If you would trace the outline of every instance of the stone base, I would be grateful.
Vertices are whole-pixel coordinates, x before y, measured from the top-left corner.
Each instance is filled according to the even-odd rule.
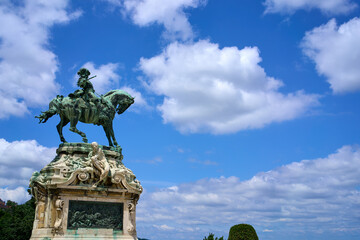
[[[58,147],[56,158],[39,172],[34,173],[30,181],[30,186],[36,201],[35,217],[32,234],[30,240],[63,240],[67,239],[116,240],[137,240],[136,229],[136,205],[142,191],[141,183],[136,180],[133,172],[122,164],[122,152],[106,149],[102,146],[97,146],[92,150],[90,144],[63,144]]]
[[[115,231],[111,229],[94,229],[80,228],[77,230],[68,230],[61,235],[57,235],[53,236],[52,232],[52,228],[45,228],[41,229],[36,229],[32,231],[32,235],[30,240],[75,240],[73,239],[80,240],[133,240],[137,240],[137,237],[129,236],[122,235],[122,231]]]

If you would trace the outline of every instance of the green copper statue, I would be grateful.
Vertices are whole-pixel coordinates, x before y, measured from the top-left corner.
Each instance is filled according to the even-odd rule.
[[[49,109],[38,116],[35,117],[39,119],[39,123],[44,123],[51,117],[56,114],[59,114],[60,118],[60,122],[57,127],[61,142],[66,142],[66,141],[62,133],[62,128],[70,122],[70,126],[69,130],[82,136],[82,139],[86,144],[88,141],[85,134],[76,128],[78,121],[85,123],[90,123],[103,126],[106,135],[109,142],[109,146],[119,146],[115,138],[112,122],[116,113],[120,114],[124,112],[130,105],[134,103],[134,98],[126,92],[121,90],[112,90],[104,95],[97,97],[90,79],[96,77],[96,76],[89,78],[90,71],[82,67],[78,72],[79,78],[77,84],[81,88],[70,94],[66,97],[59,95],[49,103]]]

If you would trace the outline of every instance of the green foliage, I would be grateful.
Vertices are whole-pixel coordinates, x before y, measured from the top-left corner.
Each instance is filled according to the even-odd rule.
[[[11,207],[19,205],[17,203],[10,200],[9,199],[6,203],[6,206]]]
[[[209,236],[204,238],[203,240],[224,240],[223,236],[219,238],[218,237],[214,238],[214,234],[213,233],[209,233]]]
[[[31,235],[35,213],[35,201],[33,198],[23,204],[19,205],[17,203],[10,201],[7,202],[7,205],[12,207],[0,210],[0,240],[19,240],[30,239]]]
[[[258,240],[258,237],[255,230],[251,225],[247,224],[237,224],[239,225],[235,225],[230,228],[228,240]]]

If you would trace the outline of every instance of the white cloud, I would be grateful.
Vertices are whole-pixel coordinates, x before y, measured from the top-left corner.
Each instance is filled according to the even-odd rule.
[[[27,191],[24,187],[18,187],[15,189],[10,189],[10,190],[7,188],[4,189],[0,188],[0,199],[1,199],[6,202],[8,200],[14,201],[15,202],[19,204],[21,204],[25,202],[31,198],[31,197]]]
[[[305,37],[303,38],[302,45],[304,53],[315,62],[318,73],[327,77],[327,81],[329,82],[334,93],[343,93],[356,91],[360,91],[360,46],[359,42],[360,36],[360,18],[354,18],[338,27],[334,18],[326,24],[316,28],[306,33]]]
[[[171,231],[175,229],[174,227],[169,227],[168,225],[164,224],[162,225],[153,225],[154,227],[161,231]]]
[[[325,13],[330,14],[342,14],[347,13],[358,6],[351,0],[267,0],[263,3],[266,7],[266,13],[292,13],[298,10],[304,9],[307,10],[314,9],[318,9]]]
[[[181,44],[176,42],[171,44],[159,55],[149,59],[141,58],[140,63],[140,69],[148,76],[148,88],[159,95],[164,95],[165,99],[158,108],[162,115],[164,122],[174,124],[176,128],[182,132],[210,132],[216,134],[231,133],[246,129],[260,128],[270,123],[293,119],[302,115],[313,105],[317,103],[317,96],[305,94],[301,91],[285,95],[279,92],[278,88],[282,85],[282,82],[266,75],[265,70],[258,64],[261,60],[258,49],[254,47],[247,47],[240,50],[235,47],[227,47],[220,49],[218,45],[205,41],[200,41],[193,44]]]
[[[134,0],[126,0],[122,1],[112,0],[108,0],[108,2],[117,6],[121,6],[124,14],[129,15],[134,23],[140,26],[147,26],[156,23],[164,26],[166,30],[165,37],[172,39],[179,38],[183,40],[187,40],[193,38],[193,32],[187,16],[184,11],[185,9],[198,7],[206,4],[207,0]]]
[[[52,161],[56,154],[56,148],[48,148],[40,145],[34,140],[27,140],[8,142],[4,139],[0,139],[0,187],[28,186],[29,181],[31,176],[34,171],[38,171],[51,161]]]
[[[50,98],[59,91],[59,87],[55,80],[55,73],[58,68],[58,62],[55,54],[48,49],[49,32],[49,28],[55,24],[68,22],[72,19],[79,17],[80,11],[70,13],[66,11],[68,0],[62,0],[46,1],[44,0],[33,0],[15,5],[8,1],[1,1],[0,6],[0,21],[2,25],[0,29],[0,102],[1,106],[0,113],[0,118],[5,118],[11,115],[20,116],[28,113],[28,108],[41,105],[48,102]]]
[[[241,181],[236,177],[205,179],[195,182],[182,184],[150,193],[145,192],[140,200],[138,207],[138,226],[142,226],[143,232],[150,232],[152,239],[168,239],[164,234],[153,230],[153,223],[156,222],[158,226],[165,224],[169,227],[175,227],[172,239],[200,239],[209,232],[218,231],[225,236],[232,225],[243,222],[252,224],[261,238],[261,234],[278,234],[272,239],[300,239],[313,235],[326,240],[326,236],[315,235],[321,233],[331,235],[335,233],[341,237],[342,231],[352,231],[355,235],[360,233],[359,227],[360,221],[360,192],[357,188],[360,184],[360,147],[344,146],[335,153],[324,158],[294,162],[268,172],[258,174],[249,180]],[[182,231],[188,227],[200,227],[201,231],[194,232]],[[140,230],[139,235],[145,236]],[[283,233],[283,238],[279,237]]]

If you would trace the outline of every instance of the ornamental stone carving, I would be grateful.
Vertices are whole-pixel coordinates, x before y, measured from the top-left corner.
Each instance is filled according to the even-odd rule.
[[[136,230],[134,226],[135,218],[134,220],[135,215],[134,217],[135,211],[135,204],[131,203],[128,204],[129,214],[129,224],[127,230],[130,235],[134,235],[136,234]]]
[[[46,166],[40,172],[34,172],[30,181],[30,186],[34,191],[35,199],[39,192],[35,190],[40,186],[75,186],[77,185],[91,187],[93,188],[100,187],[106,188],[111,187],[121,189],[125,189],[130,192],[141,194],[143,188],[132,171],[124,166],[122,162],[123,157],[121,153],[121,149],[117,149],[117,151],[111,150],[103,146],[99,146],[95,141],[91,144],[83,143],[67,143],[61,144],[57,151],[57,155],[53,161]]]
[[[56,157],[39,172],[35,172],[30,179],[30,188],[36,201],[35,218],[31,240],[41,240],[45,239],[62,240],[75,239],[80,236],[84,239],[115,240],[136,240],[136,205],[143,188],[133,172],[122,164],[123,155],[120,148],[106,147],[93,142],[92,144],[84,143],[64,143],[59,146]]]
[[[56,157],[39,172],[33,173],[29,185],[36,202],[35,217],[32,233],[30,240],[68,240],[72,239],[105,240],[137,240],[136,231],[136,206],[143,189],[133,172],[122,164],[123,157],[122,149],[116,141],[113,126],[113,121],[116,114],[121,114],[129,108],[134,102],[134,98],[127,92],[120,90],[112,90],[103,95],[97,95],[90,80],[95,77],[90,77],[90,71],[82,67],[78,72],[79,78],[77,85],[81,88],[65,97],[59,94],[49,104],[49,109],[37,116],[39,123],[44,123],[53,116],[59,115],[60,123],[56,126],[61,142],[56,152]],[[78,122],[103,126],[109,145],[102,146],[95,142],[89,144],[86,134],[77,128]],[[70,122],[69,130],[80,135],[84,143],[67,143],[61,130]]]
[[[58,234],[62,231],[63,213],[64,200],[63,200],[59,198],[55,201],[56,213],[56,217],[53,229],[53,233]]]

